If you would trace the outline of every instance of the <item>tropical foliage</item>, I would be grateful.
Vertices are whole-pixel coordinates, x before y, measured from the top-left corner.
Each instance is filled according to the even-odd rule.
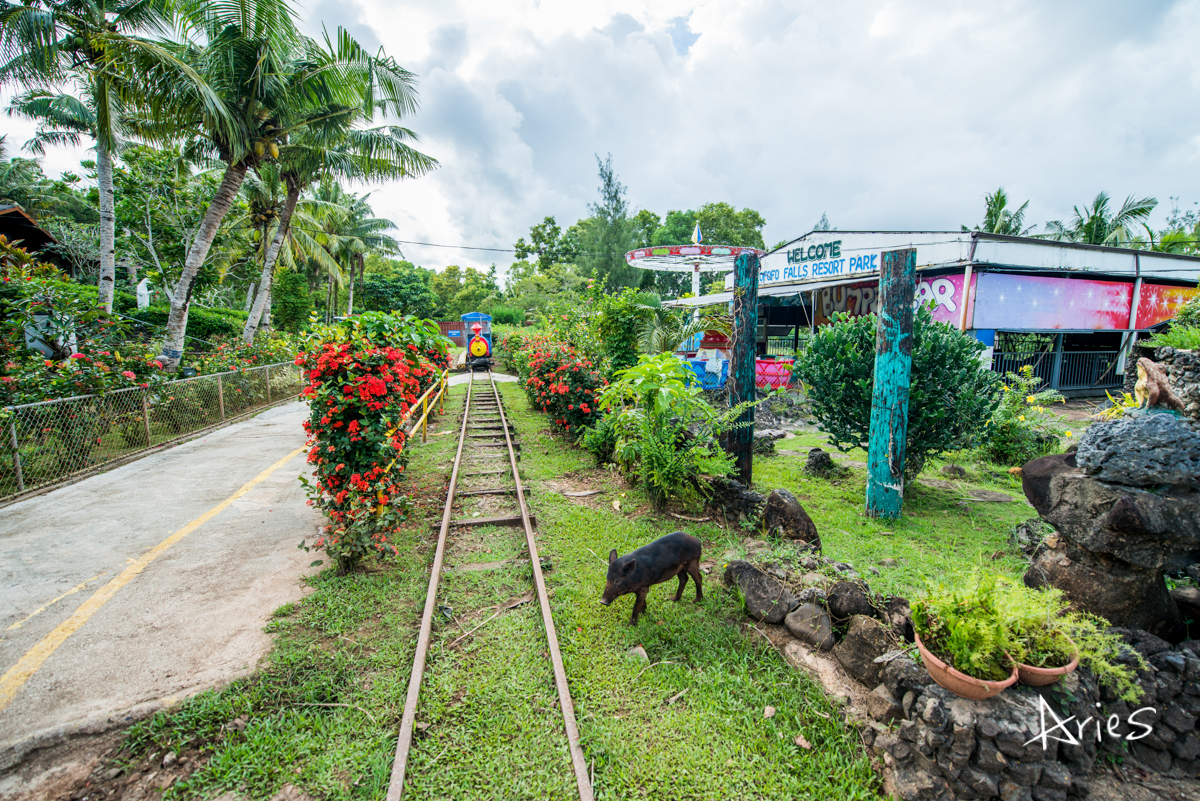
[[[688,367],[669,353],[641,357],[635,366],[617,371],[613,382],[599,395],[599,405],[606,415],[584,434],[583,444],[601,463],[613,461],[629,476],[642,484],[656,505],[662,506],[674,499],[695,499],[705,492],[700,476],[723,476],[732,473],[734,461],[719,445],[719,436],[737,426],[736,421],[751,404],[742,404],[732,409],[719,409],[708,402]]]
[[[905,472],[908,477],[916,476],[930,456],[977,446],[1000,399],[1000,378],[979,363],[983,344],[947,324],[936,322],[927,306],[915,311],[912,338],[912,370],[909,396]],[[834,324],[818,329],[806,350],[796,358],[794,373],[805,385],[812,414],[840,451],[868,447],[876,344],[876,315],[853,317],[844,314],[836,316]]]
[[[1020,466],[1033,459],[1057,451],[1063,437],[1071,437],[1072,433],[1064,424],[1065,418],[1050,411],[1049,407],[1056,403],[1065,403],[1065,398],[1056,390],[1041,387],[1043,380],[1034,374],[1032,366],[1026,365],[1014,373],[1005,374],[1000,401],[988,422],[982,446],[983,453],[990,460],[1003,466]]]

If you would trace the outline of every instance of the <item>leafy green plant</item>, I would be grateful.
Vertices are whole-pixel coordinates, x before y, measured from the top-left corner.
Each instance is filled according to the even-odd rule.
[[[637,364],[640,349],[639,341],[644,322],[650,315],[648,309],[658,296],[631,288],[627,288],[616,294],[599,296],[597,307],[598,314],[596,328],[614,372]]]
[[[987,680],[1002,681],[1011,675],[1011,661],[1006,651],[1010,640],[999,607],[999,577],[993,574],[976,572],[968,581],[932,587],[926,595],[912,604],[914,628],[927,648],[957,670],[970,676]]]
[[[1106,391],[1106,395],[1111,405],[1096,414],[1098,418],[1108,421],[1120,419],[1125,414],[1126,410],[1130,410],[1139,408],[1139,404],[1135,396],[1131,393],[1123,392],[1120,398],[1114,398],[1111,394]]]
[[[719,410],[708,403],[692,372],[678,359],[669,354],[640,357],[638,365],[616,372],[614,381],[600,394],[599,404],[607,413],[600,426],[584,438],[584,446],[600,459],[611,458],[629,475],[643,484],[652,501],[660,508],[673,498],[693,496],[702,493],[701,475],[729,475],[733,468],[733,459],[719,447],[719,434],[744,425],[735,421],[754,403],[745,403],[728,410]]]
[[[1136,670],[1146,668],[1146,662],[1116,635],[1102,618],[1073,610],[1062,592],[1053,588],[1033,589],[1018,581],[980,568],[966,574],[953,577],[942,584],[930,585],[925,595],[912,604],[914,627],[926,647],[961,672],[983,679],[1001,680],[1010,676],[1012,660],[1036,667],[1063,667],[1076,657],[1122,700],[1137,702],[1143,693],[1136,681]]]
[[[1182,350],[1200,350],[1200,325],[1189,325],[1173,324],[1169,330],[1159,333],[1139,344],[1151,347],[1170,347]]]
[[[998,402],[999,378],[980,363],[983,344],[947,324],[936,322],[927,306],[915,311],[912,340],[912,368],[909,398],[905,473],[909,478],[918,474],[930,456],[975,446]],[[855,318],[844,314],[836,316],[834,324],[818,330],[795,362],[794,373],[806,386],[809,405],[821,431],[829,433],[832,444],[843,452],[868,447],[876,340],[876,316],[870,315]]]
[[[525,311],[520,307],[500,305],[496,305],[491,307],[488,313],[492,316],[492,321],[493,325],[522,325],[525,320]]]
[[[1065,425],[1065,417],[1049,412],[1047,407],[1052,403],[1065,402],[1065,398],[1054,389],[1037,389],[1043,383],[1042,379],[1034,375],[1032,366],[1026,365],[1016,373],[1008,373],[1003,381],[1000,402],[987,425],[986,436],[982,449],[987,458],[1000,465],[1019,465],[1057,450],[1063,437],[1071,437],[1072,433]]]
[[[1017,661],[1036,667],[1063,667],[1076,657],[1107,687],[1122,700],[1133,703],[1141,699],[1142,691],[1136,680],[1136,668],[1125,663],[1132,661],[1137,669],[1144,670],[1148,667],[1141,655],[1126,645],[1119,636],[1108,631],[1109,623],[1096,615],[1074,611],[1062,591],[1052,587],[1034,589],[1014,580],[1000,579],[998,594],[1001,620],[1009,639],[1007,650]]]

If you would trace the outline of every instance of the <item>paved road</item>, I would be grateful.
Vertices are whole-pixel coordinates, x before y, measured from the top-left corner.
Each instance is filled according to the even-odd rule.
[[[304,468],[304,404],[292,402],[177,447],[0,510],[0,752],[0,770],[35,743],[48,743],[71,731],[97,731],[198,690],[250,672],[271,644],[262,628],[275,608],[302,595],[299,579],[315,557],[296,548],[302,537],[311,539],[321,519],[307,504],[297,477]]]

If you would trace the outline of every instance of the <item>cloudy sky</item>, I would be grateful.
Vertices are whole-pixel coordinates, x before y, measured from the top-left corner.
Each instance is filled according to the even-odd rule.
[[[422,136],[421,147],[442,163],[429,177],[373,190],[375,211],[396,221],[401,240],[506,248],[548,214],[569,225],[597,196],[596,154],[610,154],[632,205],[660,213],[720,199],[764,214],[767,245],[805,233],[824,213],[841,229],[954,229],[981,219],[984,193],[1002,185],[1018,203],[1029,198],[1031,222],[1063,217],[1104,189],[1116,197],[1152,195],[1160,199],[1160,224],[1174,195],[1189,209],[1200,197],[1200,0],[1041,2],[792,2],[761,0],[653,0],[309,0],[300,11],[310,32],[343,24],[367,45],[380,46],[420,77],[421,111],[405,123]],[[507,254],[407,245],[406,256],[423,266],[508,264]]]

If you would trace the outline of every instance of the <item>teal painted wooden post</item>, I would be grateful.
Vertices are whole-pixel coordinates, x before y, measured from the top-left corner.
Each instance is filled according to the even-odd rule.
[[[868,454],[868,478],[866,498],[867,516],[894,519],[900,518],[903,498],[907,419],[912,360],[911,356],[916,249],[883,252],[879,288],[879,306]]]
[[[756,253],[741,253],[736,257],[733,308],[732,362],[730,366],[730,379],[733,383],[730,396],[731,406],[756,399],[755,383],[759,258]],[[750,424],[729,432],[726,437],[726,449],[735,459],[740,481],[749,486],[752,480],[754,409],[752,406],[737,422]]]

